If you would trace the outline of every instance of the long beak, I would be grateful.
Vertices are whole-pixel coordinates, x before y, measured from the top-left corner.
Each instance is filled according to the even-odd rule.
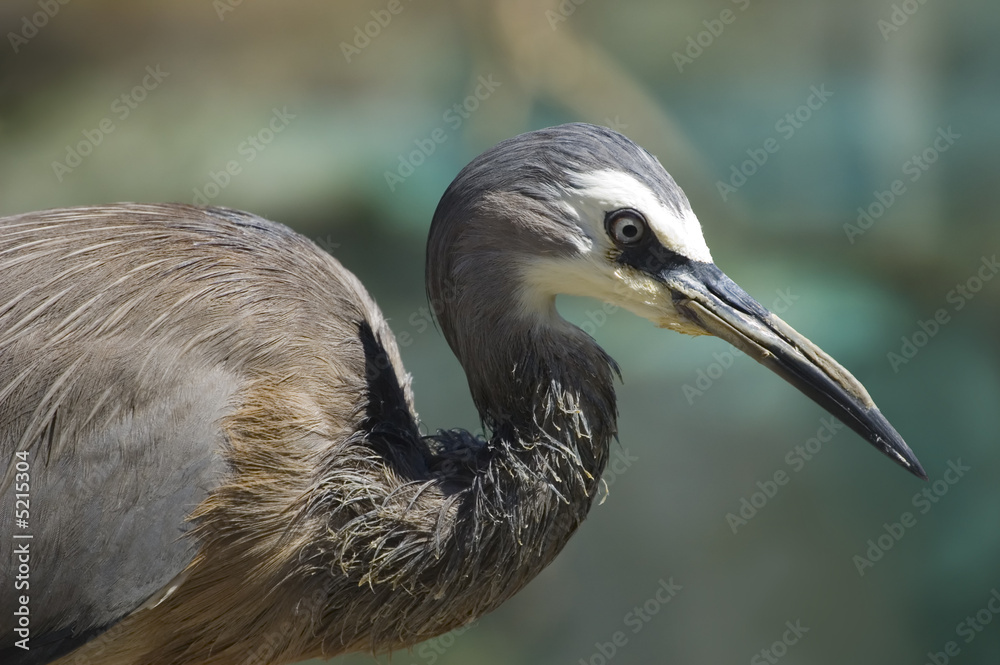
[[[773,371],[808,396],[890,458],[915,475],[926,480],[926,473],[909,447],[878,409],[861,383],[831,357],[761,305],[712,263],[689,261],[663,271],[656,277],[670,289],[677,311],[703,332],[722,338]]]

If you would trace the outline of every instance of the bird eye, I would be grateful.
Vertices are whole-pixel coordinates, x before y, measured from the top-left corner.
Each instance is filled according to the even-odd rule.
[[[641,241],[645,235],[647,225],[645,220],[641,214],[634,210],[624,209],[609,213],[606,219],[606,229],[613,240],[620,245],[633,245]]]

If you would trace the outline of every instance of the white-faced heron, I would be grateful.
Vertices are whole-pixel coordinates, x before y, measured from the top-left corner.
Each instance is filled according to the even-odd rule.
[[[904,468],[924,478],[918,461],[860,384],[834,360],[755,301],[715,266],[686,196],[653,156],[613,130],[572,123],[516,136],[483,153],[460,172],[436,208],[427,247],[427,293],[443,333],[466,373],[486,436],[453,429],[422,437],[394,336],[362,284],[325,251],[283,226],[237,210],[176,205],[123,204],[50,210],[0,219],[0,544],[3,590],[0,600],[0,661],[7,664],[75,663],[148,665],[285,663],[359,650],[384,651],[406,647],[467,623],[505,602],[552,561],[586,516],[597,493],[616,426],[615,363],[589,335],[560,317],[554,304],[557,294],[587,295],[625,308],[663,327],[692,335],[716,334],[779,374]]]

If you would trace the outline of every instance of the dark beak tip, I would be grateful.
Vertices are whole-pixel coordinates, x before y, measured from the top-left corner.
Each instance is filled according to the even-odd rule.
[[[885,455],[917,477],[927,481],[927,474],[904,440],[878,409],[861,384],[831,357],[763,307],[712,263],[691,262],[681,271],[675,265],[663,271],[657,278],[672,290],[674,307],[695,326],[728,342],[776,373],[825,409]]]
[[[929,480],[928,475],[917,458],[914,456],[910,450],[910,454],[907,461],[908,463],[906,467],[912,474],[924,481]]]
[[[867,414],[871,423],[875,426],[876,430],[873,436],[866,437],[880,450],[898,464],[917,477],[925,481],[929,478],[916,456],[898,433],[876,407],[872,407]]]
[[[903,444],[902,448],[891,444],[886,446],[885,450],[886,454],[893,458],[901,466],[917,477],[925,481],[928,481],[928,476],[919,461],[909,448]]]

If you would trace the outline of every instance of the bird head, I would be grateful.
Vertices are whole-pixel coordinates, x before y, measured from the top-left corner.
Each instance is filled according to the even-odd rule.
[[[568,327],[554,308],[558,294],[589,296],[624,308],[662,327],[686,334],[718,336],[781,376],[911,473],[927,478],[916,457],[876,406],[864,387],[839,363],[760,304],[716,267],[688,199],[655,157],[619,133],[603,127],[574,123],[522,134],[492,147],[465,167],[445,193],[435,214],[428,246],[428,289],[432,302],[461,304],[436,308],[443,331],[461,358],[461,326],[452,313],[476,310],[496,311],[483,302],[502,303],[502,309],[533,327]],[[481,320],[481,329],[500,323]]]

